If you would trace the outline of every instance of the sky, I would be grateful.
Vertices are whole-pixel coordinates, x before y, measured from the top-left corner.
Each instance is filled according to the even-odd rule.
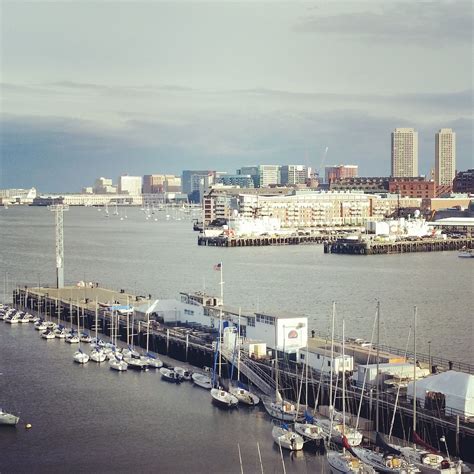
[[[181,174],[182,169],[211,169],[232,172],[238,167],[256,164],[304,164],[314,167],[342,163],[359,165],[360,176],[387,176],[390,172],[390,135],[395,127],[415,127],[419,134],[419,172],[427,175],[434,166],[435,132],[449,126],[457,133],[457,169],[473,168],[473,3],[469,1],[379,1],[253,2],[63,1],[0,1],[1,28],[0,125],[0,188],[36,186],[41,192],[78,191],[101,175],[115,179],[121,174],[139,175],[165,173]],[[323,164],[325,147],[329,149]]]

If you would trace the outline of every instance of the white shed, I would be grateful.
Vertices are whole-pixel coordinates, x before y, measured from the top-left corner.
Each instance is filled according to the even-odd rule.
[[[474,418],[474,375],[451,370],[439,374],[430,376],[416,382],[416,397],[420,402],[422,407],[425,407],[429,400],[438,399],[444,397],[445,408],[448,413],[451,409],[453,414],[458,414],[467,418]],[[407,393],[407,397],[413,398],[413,382],[408,384]]]

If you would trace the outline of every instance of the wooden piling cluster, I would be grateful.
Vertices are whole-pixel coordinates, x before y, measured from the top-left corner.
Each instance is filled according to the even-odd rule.
[[[464,248],[470,249],[474,247],[474,239],[466,237],[461,239],[431,239],[409,240],[404,240],[392,242],[383,242],[372,240],[362,240],[338,239],[334,242],[324,242],[324,253],[340,254],[361,255],[396,254],[419,252],[451,251],[460,250]]]

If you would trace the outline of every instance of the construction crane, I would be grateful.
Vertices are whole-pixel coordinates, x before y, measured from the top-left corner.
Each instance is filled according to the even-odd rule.
[[[324,167],[326,160],[327,155],[329,147],[326,146],[322,156],[321,159],[319,166],[316,173],[315,172],[315,176],[321,177],[321,174],[322,172],[324,177]]]

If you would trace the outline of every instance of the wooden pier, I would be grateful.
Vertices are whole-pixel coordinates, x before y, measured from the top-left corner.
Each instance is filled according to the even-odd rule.
[[[466,237],[459,239],[434,239],[406,240],[391,242],[383,242],[372,240],[337,239],[335,242],[324,242],[324,253],[358,255],[403,254],[401,253],[424,252],[449,251],[458,251],[464,248],[470,249],[474,248],[474,239]]]
[[[290,235],[268,236],[249,236],[235,237],[222,235],[213,237],[198,236],[198,245],[203,246],[234,247],[276,246],[286,245],[321,244],[328,242],[336,241],[339,236],[335,234],[323,234],[319,235]]]

